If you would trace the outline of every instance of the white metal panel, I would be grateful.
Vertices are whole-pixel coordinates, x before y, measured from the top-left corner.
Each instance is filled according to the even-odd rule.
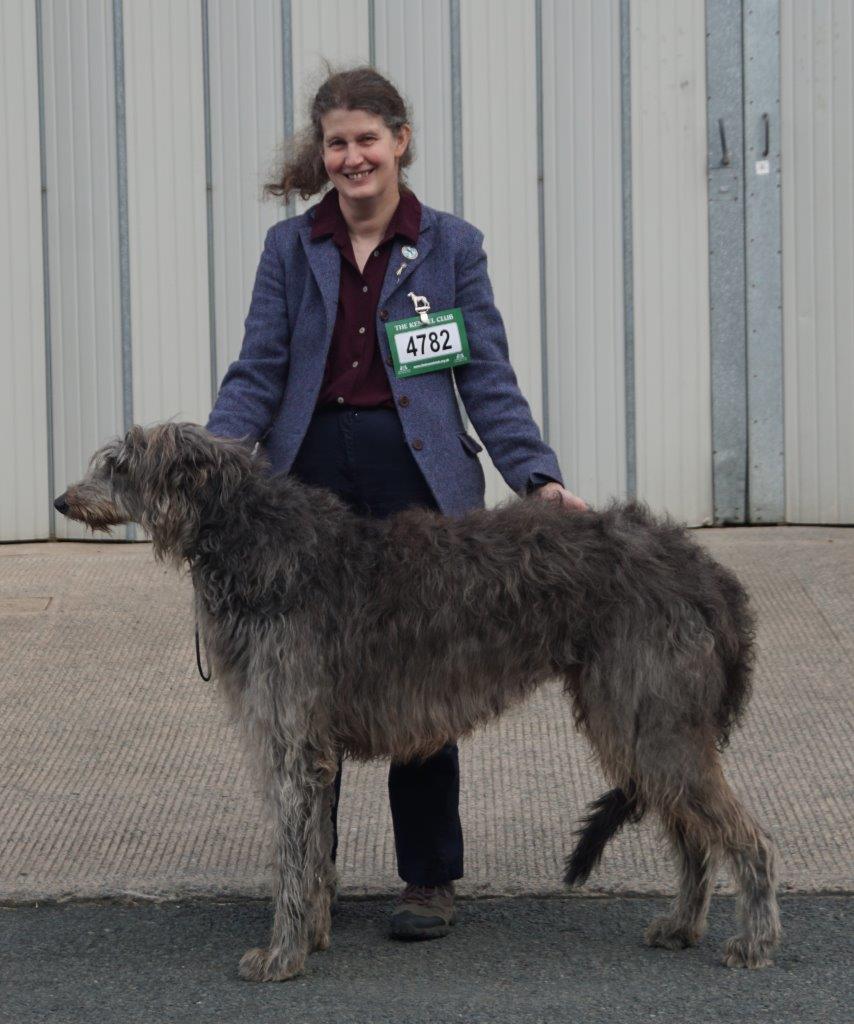
[[[133,405],[135,422],[149,423],[171,417],[204,422],[210,407],[210,352],[208,298],[206,196],[201,8],[196,0],[138,0],[124,4],[124,31],[131,295],[131,343],[133,355]]]
[[[44,4],[44,78],[48,248],[50,277],[53,411],[54,488],[57,492],[81,476],[93,451],[123,428],[121,343],[112,7],[110,0],[87,0],[73,7],[63,4]],[[61,538],[91,537],[91,532],[61,516],[56,517],[56,535]]]
[[[295,105],[295,124],[298,128],[307,123],[311,101],[318,87],[326,76],[324,61],[330,61],[334,69],[368,62],[370,50],[368,0],[292,0],[292,46]]]
[[[326,61],[332,66],[333,71],[368,63],[370,54],[368,0],[292,0],[292,61],[294,104],[294,125],[297,132],[308,125],[311,106],[315,93],[327,74]],[[318,196],[305,201],[296,197],[294,210],[300,214],[317,202]]]
[[[851,184],[854,153],[854,14],[850,0],[783,0],[781,11],[782,212],[785,446],[786,456],[786,519],[794,523],[854,523],[854,227],[854,191]]]
[[[407,171],[408,184],[425,204],[448,211],[453,209],[452,125],[449,5],[431,0],[375,0],[376,67],[391,78],[413,109],[415,161]]]
[[[238,356],[254,280],[266,230],[284,216],[284,209],[277,201],[261,201],[262,185],[280,172],[281,145],[284,133],[281,0],[258,0],[248,5],[242,0],[209,0],[209,45],[212,178],[214,291],[216,332],[217,380],[221,380],[230,362]]]
[[[534,418],[541,423],[542,405],[537,177],[537,124],[535,14],[534,4],[495,4],[485,0],[463,0],[460,13],[461,51],[464,216],[483,231],[497,306],[503,316],[508,333],[510,355],[522,393],[530,404]],[[489,466],[486,497],[488,505],[504,497],[510,492],[495,470]]]
[[[704,0],[636,0],[631,5],[632,198],[638,495],[657,509],[665,509],[691,525],[710,523],[713,515],[711,422],[705,61]]]
[[[568,488],[596,505],[625,492],[626,473],[621,160],[621,84],[619,0],[572,0],[544,0],[542,29],[543,65],[543,124],[545,213],[546,345],[548,364],[548,436],[559,457]]]
[[[49,533],[48,455],[39,127],[35,6],[30,0],[8,0],[0,5],[0,222],[0,452],[0,541],[46,538]]]

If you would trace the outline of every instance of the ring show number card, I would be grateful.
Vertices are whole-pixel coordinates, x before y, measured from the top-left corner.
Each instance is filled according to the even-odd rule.
[[[423,320],[417,316],[385,324],[395,372],[398,378],[406,378],[420,374],[453,368],[470,362],[470,351],[464,322],[461,310],[457,308],[427,314]]]

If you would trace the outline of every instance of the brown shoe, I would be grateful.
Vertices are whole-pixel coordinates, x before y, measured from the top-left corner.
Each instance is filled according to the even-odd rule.
[[[456,921],[453,882],[446,885],[434,887],[407,885],[391,916],[391,937],[406,940],[416,940],[431,939],[445,936]]]

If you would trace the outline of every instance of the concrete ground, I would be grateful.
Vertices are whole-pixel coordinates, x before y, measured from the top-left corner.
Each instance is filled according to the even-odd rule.
[[[196,675],[189,581],[154,561],[148,544],[79,543],[0,545],[0,833],[0,903],[127,895],[152,898],[261,896],[268,892],[268,830],[234,733],[214,688]],[[854,529],[784,527],[697,530],[697,538],[740,575],[750,590],[759,616],[759,653],[753,703],[725,758],[730,780],[779,845],[783,892],[847,892],[854,889],[852,826],[852,689],[854,653]],[[462,814],[466,843],[466,876],[459,888],[465,896],[560,893],[561,866],[577,817],[605,785],[555,685],[462,745]],[[349,765],[344,772],[339,862],[343,895],[387,893],[397,888],[383,764]],[[586,892],[656,894],[673,891],[674,873],[652,825],[628,829],[609,850]]]

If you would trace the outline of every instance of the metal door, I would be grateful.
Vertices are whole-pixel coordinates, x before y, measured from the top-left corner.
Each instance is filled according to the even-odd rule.
[[[716,0],[706,6],[707,43],[709,240],[714,519],[716,523],[771,523],[785,520],[781,282],[779,0]]]

